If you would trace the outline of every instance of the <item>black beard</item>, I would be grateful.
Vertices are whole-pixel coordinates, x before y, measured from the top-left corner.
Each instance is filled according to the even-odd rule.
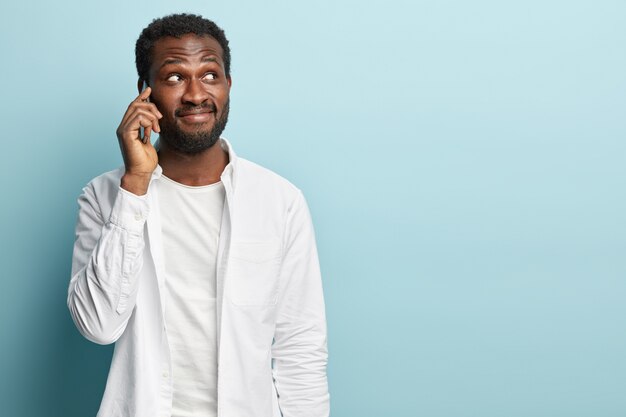
[[[160,139],[167,144],[167,146],[181,153],[189,155],[194,155],[202,152],[210,148],[219,140],[221,135],[227,124],[229,111],[229,104],[230,100],[228,99],[223,108],[221,116],[216,121],[212,129],[208,132],[199,130],[193,133],[188,133],[183,131],[175,124],[165,124],[161,125],[161,131],[159,135]]]

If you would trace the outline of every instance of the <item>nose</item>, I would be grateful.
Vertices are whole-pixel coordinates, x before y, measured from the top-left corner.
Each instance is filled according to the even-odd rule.
[[[184,93],[182,97],[182,101],[187,104],[199,105],[203,103],[208,100],[210,96],[205,86],[201,80],[192,78],[188,82]]]

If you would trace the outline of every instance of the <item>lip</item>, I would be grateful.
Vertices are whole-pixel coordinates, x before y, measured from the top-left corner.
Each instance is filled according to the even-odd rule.
[[[202,112],[196,112],[183,114],[179,115],[180,118],[187,122],[194,123],[199,123],[208,121],[212,116],[213,112],[209,111],[206,111]]]

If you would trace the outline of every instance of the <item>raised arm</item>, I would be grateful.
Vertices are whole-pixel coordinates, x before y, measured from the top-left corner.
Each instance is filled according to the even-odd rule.
[[[73,256],[71,280],[69,286],[67,303],[72,317],[78,329],[87,339],[100,344],[114,343],[123,333],[136,301],[139,277],[143,261],[144,227],[149,209],[146,196],[151,175],[158,162],[157,154],[149,139],[151,130],[160,131],[158,121],[162,116],[154,104],[147,101],[151,91],[148,87],[138,95],[128,107],[116,132],[125,165],[125,172],[121,179],[110,215],[104,219],[96,194],[93,182],[86,186],[78,200],[79,210]],[[140,133],[141,127],[146,128],[144,138]]]
[[[103,219],[91,184],[84,188],[83,193],[78,199],[79,209],[72,265],[72,274],[69,286],[67,303],[73,320],[81,334],[88,339],[99,344],[109,344],[115,342],[122,334],[134,307],[138,288],[139,274],[143,262],[144,234],[144,226],[148,211],[148,205],[144,198],[132,194],[120,188],[109,218]]]

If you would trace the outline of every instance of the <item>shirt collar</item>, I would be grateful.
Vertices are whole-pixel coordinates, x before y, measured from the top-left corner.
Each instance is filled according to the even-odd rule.
[[[229,162],[225,168],[221,175],[221,179],[225,184],[230,184],[230,186],[234,187],[234,181],[235,183],[234,174],[236,167],[238,158],[233,149],[232,146],[228,140],[224,138],[219,138],[219,144],[223,150],[227,152],[229,157]],[[162,174],[162,168],[158,163],[152,174],[151,180],[158,179]],[[160,147],[159,139],[157,139],[154,144],[155,149],[158,151]]]

